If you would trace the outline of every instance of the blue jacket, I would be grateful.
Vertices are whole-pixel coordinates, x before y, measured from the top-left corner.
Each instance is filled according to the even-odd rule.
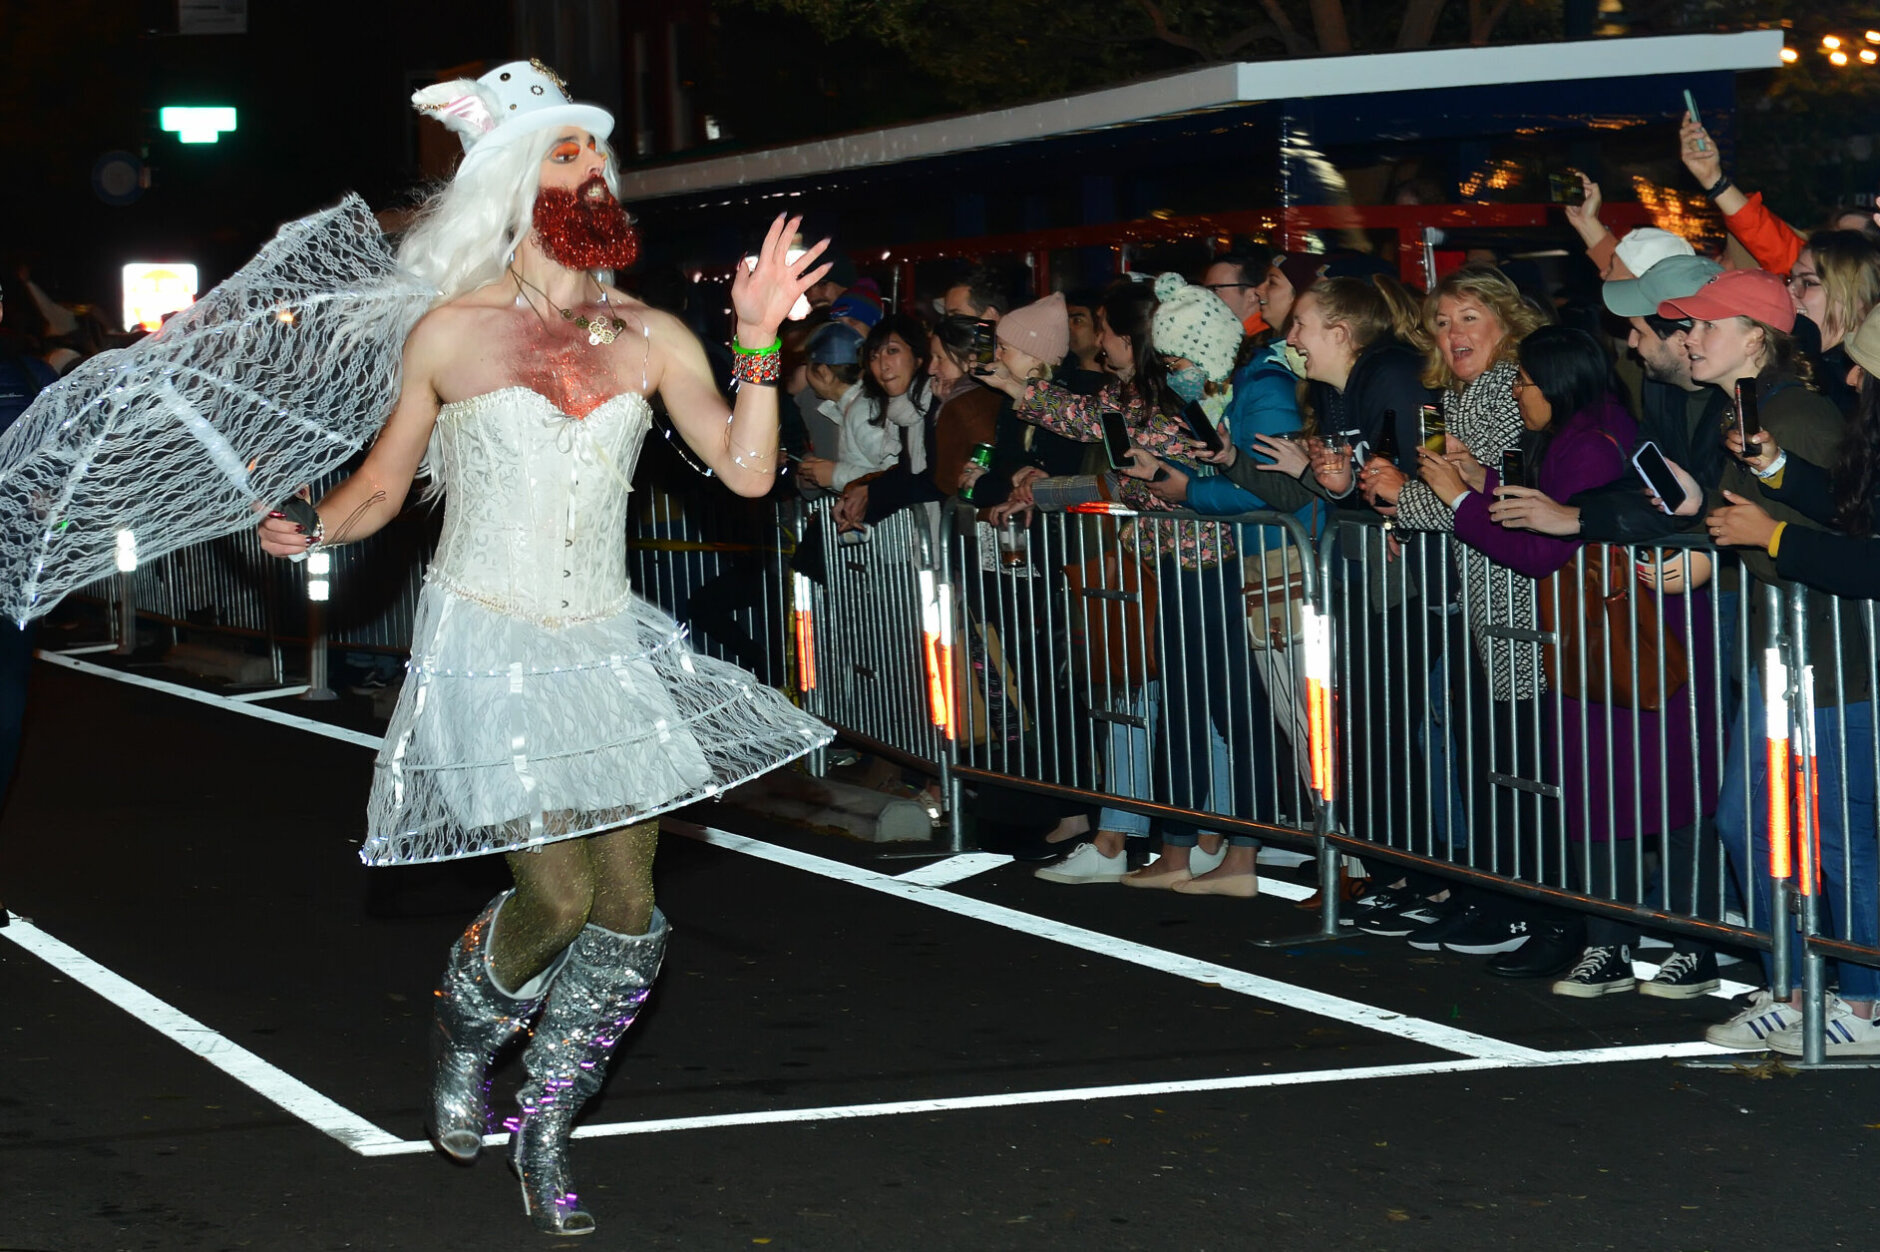
[[[1255,449],[1254,436],[1287,434],[1301,429],[1302,417],[1297,401],[1297,378],[1286,364],[1282,349],[1277,345],[1262,350],[1232,375],[1233,393],[1225,414],[1233,441],[1243,457],[1251,457],[1259,465],[1270,465],[1270,460]],[[1225,515],[1269,508],[1262,498],[1221,474],[1194,478],[1188,488],[1188,507],[1199,514]],[[1313,505],[1307,504],[1294,514],[1309,524]]]

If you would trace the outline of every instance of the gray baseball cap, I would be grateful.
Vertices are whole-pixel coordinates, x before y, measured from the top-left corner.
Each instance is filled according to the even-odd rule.
[[[810,362],[827,365],[859,364],[863,336],[849,326],[834,322],[825,324],[812,333],[807,345],[807,357]]]
[[[1722,265],[1707,258],[1693,255],[1668,257],[1660,260],[1638,278],[1609,281],[1602,286],[1602,297],[1607,308],[1618,317],[1643,317],[1656,313],[1662,302],[1689,297],[1722,271]]]

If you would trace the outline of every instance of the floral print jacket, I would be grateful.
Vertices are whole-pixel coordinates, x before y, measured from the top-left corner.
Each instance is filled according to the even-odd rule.
[[[1212,466],[1199,465],[1176,451],[1192,443],[1192,436],[1182,419],[1163,413],[1132,395],[1125,398],[1120,381],[1112,380],[1094,397],[1075,394],[1052,382],[1031,382],[1016,407],[1018,417],[1065,437],[1090,444],[1103,439],[1101,415],[1108,410],[1122,413],[1134,445],[1196,473],[1213,473]],[[1173,553],[1183,569],[1209,568],[1236,556],[1232,525],[1187,520],[1143,518],[1125,531],[1124,546],[1147,565]],[[1121,501],[1140,513],[1166,512],[1179,508],[1155,496],[1141,479],[1119,475]],[[1208,407],[1224,406],[1222,397],[1209,397]]]

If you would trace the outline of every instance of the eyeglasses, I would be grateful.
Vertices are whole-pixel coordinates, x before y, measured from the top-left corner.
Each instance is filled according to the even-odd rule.
[[[1524,378],[1517,376],[1511,384],[1511,391],[1517,394],[1527,388],[1537,387],[1538,385],[1530,379]]]

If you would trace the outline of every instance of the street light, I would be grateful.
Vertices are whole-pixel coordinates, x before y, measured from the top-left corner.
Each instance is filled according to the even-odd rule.
[[[218,142],[221,132],[233,132],[237,125],[237,112],[233,107],[223,106],[198,107],[194,106],[166,106],[159,110],[160,130],[176,133],[179,141],[186,144],[212,144]]]

